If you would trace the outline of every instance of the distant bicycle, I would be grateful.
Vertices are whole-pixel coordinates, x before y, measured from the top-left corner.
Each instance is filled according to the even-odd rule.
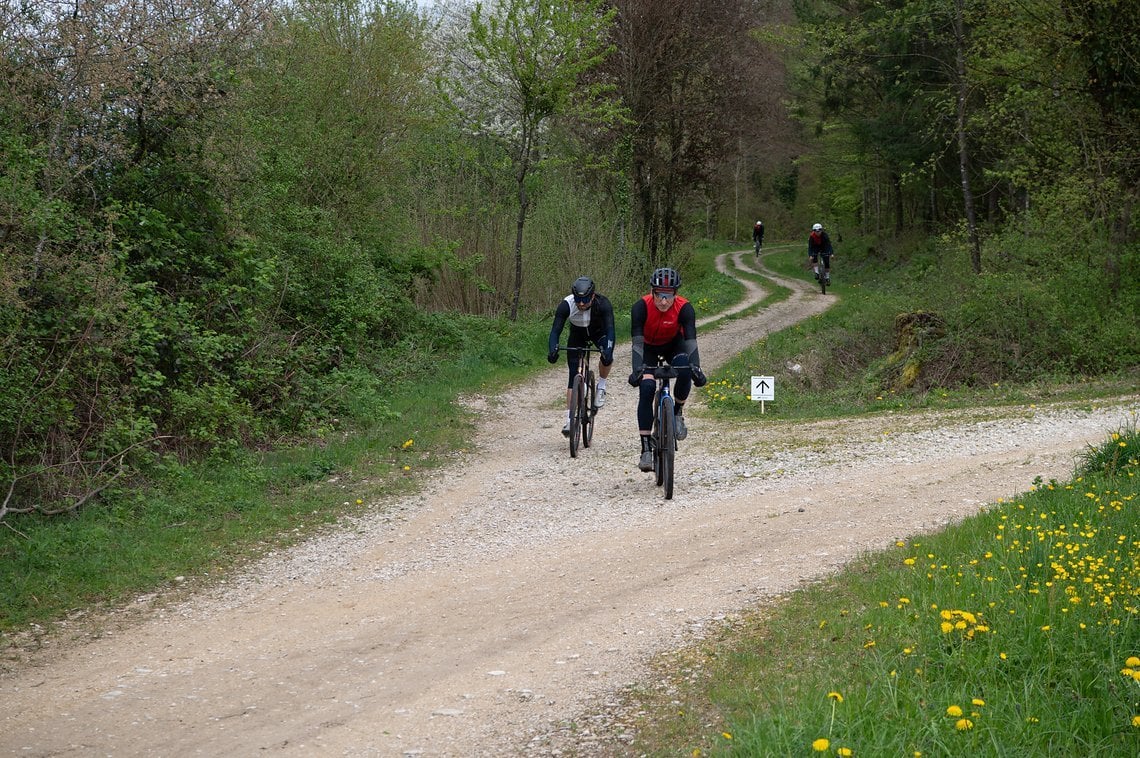
[[[756,239],[754,245],[755,257],[759,258],[762,248],[762,240]]]
[[[670,380],[675,379],[680,371],[692,371],[692,366],[673,367],[667,364],[661,356],[656,365],[644,365],[638,373],[645,374],[652,374],[657,383],[653,405],[654,413],[651,437],[656,485],[663,486],[665,499],[672,499],[674,490],[674,466],[677,444],[675,422],[675,406],[670,387]]]
[[[570,454],[572,458],[577,457],[579,445],[587,448],[591,445],[597,411],[596,402],[596,377],[590,365],[590,355],[601,351],[591,347],[560,347],[560,351],[577,353],[580,358],[577,371],[572,382],[569,410],[570,416],[569,423],[570,431],[569,436]]]
[[[809,261],[809,270],[812,270],[814,277],[820,285],[822,294],[826,294],[827,287],[831,285],[830,270],[830,263],[834,255],[829,256],[821,256],[822,260]]]

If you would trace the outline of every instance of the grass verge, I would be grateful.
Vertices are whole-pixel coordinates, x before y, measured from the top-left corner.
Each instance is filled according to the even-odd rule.
[[[936,534],[897,544],[892,550],[864,557],[830,580],[789,595],[773,606],[743,619],[669,664],[669,687],[635,695],[632,710],[641,713],[633,753],[641,755],[871,756],[1032,755],[1136,755],[1140,750],[1140,540],[1135,536],[1140,485],[1140,437],[1134,427],[1113,433],[1102,445],[1090,448],[1071,482],[1040,482],[1024,496],[994,504],[984,512]]]
[[[978,405],[1033,405],[1037,403],[1102,398],[1135,391],[1135,373],[1094,377],[1043,378],[1028,382],[980,382],[952,387],[896,387],[898,365],[912,359],[899,344],[898,316],[916,308],[906,287],[907,269],[840,268],[837,261],[833,274],[833,287],[828,291],[839,299],[828,311],[763,339],[742,351],[713,374],[703,391],[706,407],[714,416],[761,421],[761,406],[750,399],[751,376],[772,376],[775,380],[775,401],[764,404],[765,419],[801,419],[921,409],[963,408]],[[804,269],[802,252],[796,248],[766,254],[764,262],[781,276],[806,279],[811,275]]]

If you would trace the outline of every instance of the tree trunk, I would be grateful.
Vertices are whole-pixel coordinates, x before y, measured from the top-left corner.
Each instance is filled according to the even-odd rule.
[[[905,224],[905,214],[901,176],[896,172],[891,172],[891,190],[893,194],[894,201],[895,229],[895,235],[898,236],[902,234]]]
[[[740,193],[740,179],[742,170],[743,158],[743,153],[742,140],[738,139],[738,153],[736,163],[734,169],[734,214],[733,233],[732,240],[735,242],[740,239],[739,209]]]
[[[512,322],[517,320],[521,292],[523,272],[522,257],[523,234],[526,215],[529,203],[529,199],[525,187],[525,172],[519,175],[518,188],[519,210],[516,225],[516,235],[514,249],[514,259],[515,267],[514,286],[510,316]]]
[[[966,217],[972,269],[976,274],[981,273],[981,260],[980,245],[975,206],[970,181],[970,163],[966,131],[967,99],[968,89],[966,75],[963,9],[963,0],[955,0],[954,26],[955,30],[955,55],[957,86],[957,121],[956,125],[961,179],[964,207]]]

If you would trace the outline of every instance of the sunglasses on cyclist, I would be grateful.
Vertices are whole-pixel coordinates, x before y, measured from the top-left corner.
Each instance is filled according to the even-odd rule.
[[[589,304],[593,301],[594,295],[589,296],[585,298],[574,297],[575,304],[581,305],[585,305]]]
[[[663,300],[672,300],[676,295],[676,290],[653,290],[653,297]]]

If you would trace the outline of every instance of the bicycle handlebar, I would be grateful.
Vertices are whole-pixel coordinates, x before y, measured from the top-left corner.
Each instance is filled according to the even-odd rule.
[[[677,378],[679,371],[692,371],[694,367],[690,365],[682,366],[674,366],[662,363],[654,365],[643,365],[636,373],[644,374],[649,373],[653,375],[656,380]]]
[[[559,351],[573,352],[588,353],[601,353],[602,351],[593,347],[580,347],[560,346],[556,349]]]

